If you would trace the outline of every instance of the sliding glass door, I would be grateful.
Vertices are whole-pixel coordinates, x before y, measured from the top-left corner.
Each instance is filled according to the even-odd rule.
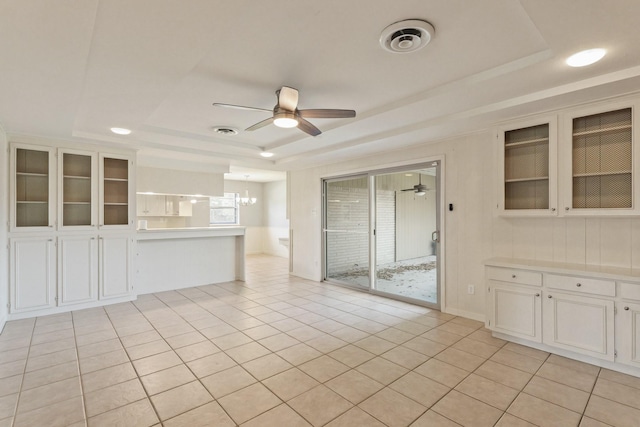
[[[375,290],[436,305],[438,305],[438,211],[437,188],[437,164],[430,167],[394,172],[375,176],[376,235],[375,239],[376,279],[374,285]]]
[[[436,307],[440,307],[439,276],[440,220],[439,161],[426,164],[387,171],[377,171],[364,175],[324,180],[324,252],[325,280],[363,288]]]
[[[325,278],[346,284],[366,288],[370,288],[369,261],[369,209],[368,176],[359,176],[324,181],[324,216]]]

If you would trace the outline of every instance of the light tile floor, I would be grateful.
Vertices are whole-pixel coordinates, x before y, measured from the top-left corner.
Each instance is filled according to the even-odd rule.
[[[481,323],[377,296],[287,276],[286,260],[263,256],[249,257],[247,283],[235,282],[141,296],[134,302],[8,323],[0,337],[0,426],[235,426],[409,426],[603,426],[640,427],[640,379],[492,338]]]

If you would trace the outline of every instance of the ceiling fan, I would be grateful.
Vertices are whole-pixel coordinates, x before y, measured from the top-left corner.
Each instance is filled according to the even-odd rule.
[[[413,191],[416,195],[421,196],[425,195],[426,192],[431,190],[421,183],[421,174],[417,174],[419,175],[419,184],[414,185],[412,188],[404,189],[400,190],[403,191]]]
[[[274,115],[247,128],[246,131],[253,131],[259,129],[272,123],[278,127],[287,128],[297,127],[304,132],[312,136],[317,136],[322,132],[315,126],[305,119],[310,118],[348,118],[355,117],[356,113],[354,110],[332,109],[308,109],[300,110],[297,108],[298,104],[298,90],[287,86],[284,86],[275,92],[277,97],[277,103],[272,110],[260,108],[218,103],[213,103],[214,106],[220,107],[254,111],[263,111],[272,113]]]

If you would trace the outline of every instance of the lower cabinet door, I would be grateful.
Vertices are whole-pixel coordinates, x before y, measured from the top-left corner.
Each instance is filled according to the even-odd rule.
[[[543,335],[545,344],[593,357],[611,361],[615,359],[614,338],[614,301],[590,297],[586,297],[559,292],[549,291],[545,298],[543,310],[544,320]]]
[[[59,237],[58,250],[58,305],[65,305],[89,302],[97,300],[98,276],[98,268],[97,255],[98,251],[97,236],[69,236]]]
[[[621,302],[618,307],[618,311],[616,329],[619,344],[617,349],[618,355],[617,362],[624,363],[631,366],[640,367],[640,303],[633,303]]]
[[[111,235],[99,237],[100,247],[100,299],[107,299],[125,296],[130,294],[132,290],[131,281],[133,241],[131,235]]]
[[[541,300],[540,289],[495,282],[490,282],[491,313],[490,328],[494,331],[540,343],[542,339]]]
[[[50,308],[55,306],[56,285],[56,264],[55,241],[54,237],[29,237],[27,238],[12,238],[10,245],[10,286],[11,300],[10,312],[13,313]]]

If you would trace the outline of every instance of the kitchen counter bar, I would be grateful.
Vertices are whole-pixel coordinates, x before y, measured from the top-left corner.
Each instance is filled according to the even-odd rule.
[[[145,294],[238,280],[243,281],[245,277],[245,247],[244,243],[245,227],[229,227],[158,229],[138,230],[137,235],[137,276],[135,294]]]

